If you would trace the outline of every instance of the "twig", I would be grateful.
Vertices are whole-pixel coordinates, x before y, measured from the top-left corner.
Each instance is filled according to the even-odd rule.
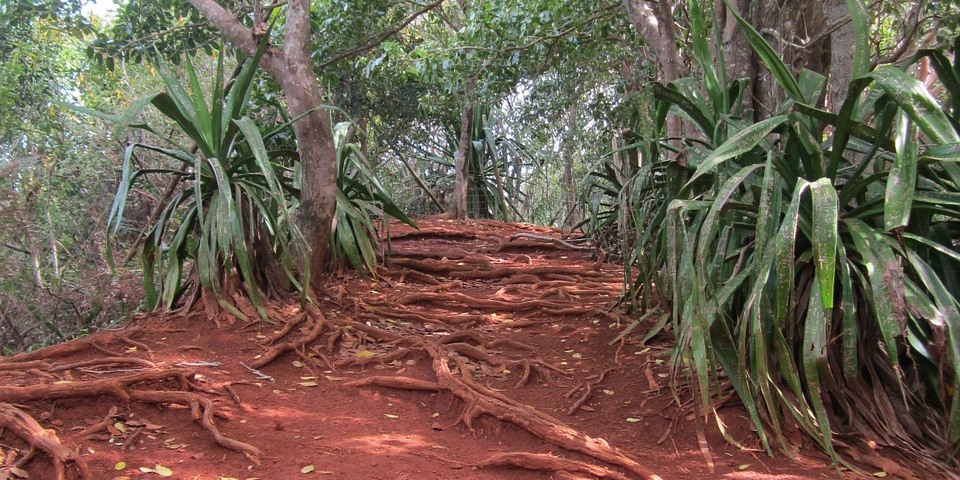
[[[248,366],[242,362],[240,362],[240,365],[246,368],[256,377],[260,379],[268,381],[275,384],[275,379],[271,376],[264,374],[258,370]]]

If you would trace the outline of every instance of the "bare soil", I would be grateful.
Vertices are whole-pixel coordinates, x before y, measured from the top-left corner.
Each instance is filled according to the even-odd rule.
[[[482,221],[455,222],[434,217],[419,220],[419,230],[394,223],[389,228],[391,259],[372,279],[350,274],[331,279],[318,294],[318,304],[301,309],[295,301],[268,306],[273,324],[239,321],[228,313],[211,323],[199,309],[183,315],[143,315],[122,330],[102,332],[80,340],[0,360],[0,480],[26,472],[32,479],[79,478],[102,479],[291,479],[295,478],[376,479],[546,479],[550,478],[781,479],[839,478],[824,455],[800,441],[798,459],[764,454],[737,400],[730,399],[705,423],[703,443],[698,437],[690,391],[670,388],[669,335],[640,344],[649,323],[621,336],[632,320],[619,308],[623,268],[596,258],[596,253],[547,239],[560,234],[547,228]],[[724,440],[716,426],[717,419],[742,449]]]

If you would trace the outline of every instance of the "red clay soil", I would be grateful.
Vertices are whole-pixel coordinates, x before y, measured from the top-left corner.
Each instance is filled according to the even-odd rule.
[[[315,306],[270,305],[269,313],[275,324],[207,321],[201,312],[172,316],[143,315],[120,331],[103,332],[78,341],[0,360],[0,479],[31,478],[174,479],[525,479],[648,478],[799,479],[840,477],[821,453],[803,445],[797,460],[763,454],[738,402],[730,399],[717,412],[729,435],[743,446],[737,449],[721,437],[712,416],[706,427],[712,470],[698,442],[689,390],[679,388],[679,406],[669,383],[669,337],[640,344],[645,324],[620,337],[631,321],[616,306],[622,283],[622,267],[593,259],[593,252],[556,241],[559,232],[538,227],[481,221],[460,222],[421,218],[419,231],[397,224],[390,225],[392,259],[373,280],[350,275],[330,280]]]

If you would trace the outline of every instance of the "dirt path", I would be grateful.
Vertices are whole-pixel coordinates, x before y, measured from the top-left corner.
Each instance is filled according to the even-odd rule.
[[[420,231],[394,224],[390,230],[393,259],[376,280],[345,276],[322,293],[318,305],[301,312],[296,304],[271,306],[276,325],[221,321],[221,329],[199,314],[165,317],[145,316],[123,331],[103,333],[49,349],[0,360],[0,400],[14,405],[0,408],[0,423],[4,423],[0,477],[21,465],[34,480],[58,478],[50,454],[60,456],[66,477],[119,478],[239,479],[333,478],[338,479],[545,479],[549,478],[780,479],[837,478],[820,454],[806,449],[798,462],[728,445],[711,423],[706,431],[715,471],[710,472],[695,431],[687,392],[680,391],[685,406],[677,407],[669,386],[669,345],[656,338],[643,346],[637,333],[617,338],[630,321],[614,308],[621,286],[621,267],[591,259],[591,253],[541,238],[558,234],[547,229],[490,222],[453,222],[433,217],[420,220]],[[748,448],[758,445],[740,408],[732,401],[718,412],[730,435]],[[31,436],[37,448],[32,461],[23,463]]]

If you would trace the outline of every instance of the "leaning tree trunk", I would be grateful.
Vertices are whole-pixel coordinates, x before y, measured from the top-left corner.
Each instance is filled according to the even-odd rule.
[[[453,196],[450,207],[450,213],[453,218],[462,219],[468,217],[467,206],[467,196],[469,176],[468,167],[468,156],[471,150],[472,134],[473,107],[471,102],[467,99],[467,103],[461,111],[460,134],[458,149],[455,155],[455,182]]]
[[[326,265],[336,205],[337,160],[329,121],[320,109],[309,112],[322,103],[322,93],[310,60],[309,44],[311,33],[309,0],[288,0],[283,48],[268,47],[261,60],[261,66],[280,84],[285,96],[289,116],[294,117],[311,112],[294,124],[303,173],[300,214],[301,227],[311,248],[310,265],[313,284],[318,285]],[[232,14],[214,0],[189,0],[191,4],[237,48],[248,56],[253,56],[257,51],[260,30],[266,25],[257,25],[256,31],[239,23]]]

